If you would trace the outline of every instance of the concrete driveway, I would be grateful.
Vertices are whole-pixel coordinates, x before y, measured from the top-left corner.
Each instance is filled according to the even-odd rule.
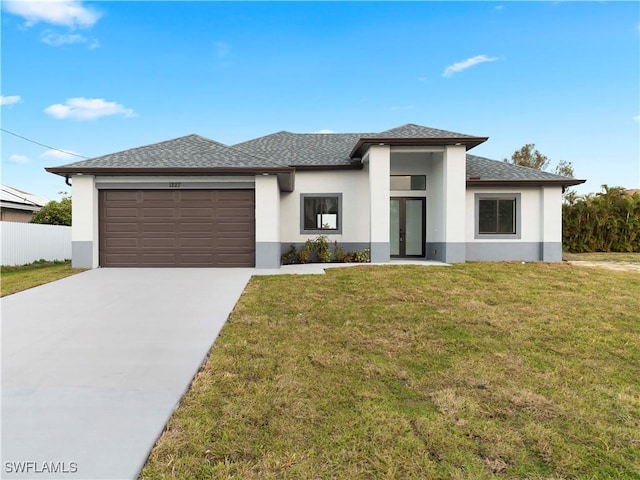
[[[254,270],[250,269],[97,269],[3,298],[1,302],[2,363],[1,478],[68,479],[135,479],[150,450],[208,352]]]

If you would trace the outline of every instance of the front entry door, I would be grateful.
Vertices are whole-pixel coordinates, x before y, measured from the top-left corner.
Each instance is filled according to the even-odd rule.
[[[425,257],[426,213],[426,198],[404,197],[391,197],[390,214],[390,253],[392,257]]]

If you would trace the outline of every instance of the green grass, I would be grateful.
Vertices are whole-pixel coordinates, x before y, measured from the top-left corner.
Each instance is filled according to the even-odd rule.
[[[568,261],[579,261],[602,262],[613,262],[636,263],[640,263],[640,253],[628,253],[606,252],[580,253],[573,253],[563,252],[563,260]]]
[[[18,292],[82,272],[85,269],[72,268],[69,261],[59,262],[48,262],[40,261],[28,265],[20,266],[4,266],[0,267],[0,296],[4,296]]]
[[[640,478],[640,274],[578,267],[565,264],[467,264],[450,267],[368,266],[329,270],[326,276],[253,277],[192,385],[155,446],[141,474],[142,479],[236,478],[241,479],[481,479]]]

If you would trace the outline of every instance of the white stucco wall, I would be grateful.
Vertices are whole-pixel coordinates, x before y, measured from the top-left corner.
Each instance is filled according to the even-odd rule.
[[[309,239],[316,238],[319,234],[300,234],[300,194],[305,193],[342,193],[342,234],[327,233],[328,241],[369,243],[369,219],[370,211],[368,177],[368,168],[366,164],[363,170],[323,171],[297,171],[295,178],[295,191],[288,193],[284,192],[280,193],[280,216],[281,220],[280,237],[282,243],[302,243]]]
[[[255,224],[256,242],[280,242],[280,194],[276,175],[260,176],[255,176]]]
[[[562,238],[561,210],[562,200],[562,194],[561,187],[538,187],[524,188],[497,187],[493,188],[469,188],[466,193],[466,241],[486,243],[490,242],[501,243],[526,242],[561,242]],[[486,236],[480,239],[475,239],[475,193],[521,194],[520,216],[521,233],[519,239],[494,239]]]
[[[445,243],[464,243],[466,230],[464,222],[459,220],[466,217],[466,206],[465,202],[466,192],[466,147],[461,145],[459,146],[446,146],[443,157],[444,179],[445,190],[444,193],[445,217]]]
[[[540,206],[544,228],[541,235],[544,242],[562,242],[562,204],[563,200],[561,187],[551,187],[547,186],[541,188],[541,206]]]
[[[98,191],[95,187],[95,178],[91,175],[72,176],[72,250],[74,266],[88,267],[92,268],[98,266],[98,240],[99,224],[98,201]],[[78,264],[77,260],[78,245],[84,245],[83,261]],[[87,248],[91,248],[91,253],[87,254]]]

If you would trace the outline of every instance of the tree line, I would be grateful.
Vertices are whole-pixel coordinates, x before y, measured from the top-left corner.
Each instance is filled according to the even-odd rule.
[[[576,253],[593,252],[640,252],[640,191],[629,191],[621,187],[609,187],[603,184],[601,192],[578,196],[574,190],[569,189],[564,193],[563,216],[563,250]],[[550,159],[535,149],[535,144],[528,144],[513,153],[510,159],[504,159],[505,162],[540,170],[547,170],[551,163]],[[574,177],[573,164],[561,160],[554,169],[554,173],[569,177]]]

